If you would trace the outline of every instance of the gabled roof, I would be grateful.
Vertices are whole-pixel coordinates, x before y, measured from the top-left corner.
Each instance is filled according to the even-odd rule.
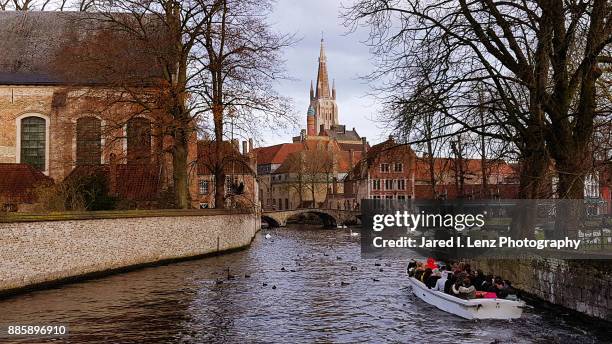
[[[291,153],[303,150],[303,143],[299,142],[293,143],[285,143],[267,147],[255,148],[254,151],[257,157],[257,165],[275,164],[281,164]]]
[[[0,205],[3,203],[31,203],[35,202],[34,188],[41,185],[49,185],[53,183],[53,180],[28,164],[20,163],[0,163]]]

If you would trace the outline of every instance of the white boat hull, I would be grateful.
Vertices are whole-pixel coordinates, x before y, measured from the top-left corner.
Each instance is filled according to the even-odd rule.
[[[460,298],[427,288],[427,286],[413,277],[409,277],[409,281],[412,287],[413,293],[419,298],[425,302],[434,306],[441,310],[448,312],[467,319],[516,319],[521,317],[525,303],[522,301],[516,301],[496,298],[491,300],[486,298],[465,300]]]

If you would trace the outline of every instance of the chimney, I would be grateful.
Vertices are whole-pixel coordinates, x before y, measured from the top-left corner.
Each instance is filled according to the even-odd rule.
[[[248,153],[248,145],[247,141],[242,141],[242,150],[244,155],[247,155]]]
[[[300,134],[300,139],[301,141],[305,141],[306,137],[306,131],[305,129],[301,129]]]
[[[367,145],[367,141],[366,137],[362,137],[362,146],[363,158],[365,158],[365,154],[366,156],[368,150]]]
[[[253,149],[253,140],[254,139],[250,138],[248,140],[248,152],[250,153]]]
[[[117,168],[116,155],[112,152],[109,157],[109,193],[112,197],[117,195]]]

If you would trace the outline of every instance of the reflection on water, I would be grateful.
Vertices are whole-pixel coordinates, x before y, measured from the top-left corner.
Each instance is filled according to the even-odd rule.
[[[440,311],[413,297],[408,289],[404,274],[405,262],[360,260],[359,239],[351,236],[348,230],[323,230],[296,226],[291,228],[268,230],[259,234],[249,249],[231,254],[146,269],[17,296],[0,301],[0,324],[68,324],[70,335],[59,341],[70,343],[238,343],[271,342],[298,343],[327,342],[350,343],[360,342],[521,343],[576,342],[587,343],[600,342],[610,337],[609,330],[576,323],[559,314],[535,310],[528,311],[521,319],[513,321],[468,321]],[[32,338],[21,338],[12,342],[33,343]],[[271,233],[272,239],[264,239],[264,233]],[[234,278],[228,279],[227,267]]]

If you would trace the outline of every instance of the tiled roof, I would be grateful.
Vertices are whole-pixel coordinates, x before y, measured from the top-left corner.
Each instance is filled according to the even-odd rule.
[[[32,190],[39,185],[48,185],[53,183],[52,179],[48,177],[28,164],[0,163],[0,203],[32,203],[36,200]]]
[[[516,177],[516,171],[511,165],[502,160],[496,159],[490,159],[486,161],[486,166],[489,175],[511,179]],[[441,174],[454,175],[455,171],[455,164],[457,160],[453,158],[434,158],[433,164],[436,178],[439,178]],[[480,159],[463,159],[464,173],[465,176],[479,177],[482,173],[481,172],[482,167]],[[415,179],[419,180],[430,181],[430,165],[426,158],[418,158],[416,164]]]
[[[303,150],[303,145],[300,141],[295,143],[285,143],[267,147],[263,147],[254,149],[257,156],[257,164],[261,165],[270,164],[281,164],[287,157],[291,153]]]
[[[249,158],[241,154],[235,146],[234,147],[230,141],[223,141],[222,148],[222,159],[221,164],[223,165],[225,173],[246,174],[255,174],[249,165]],[[216,157],[216,141],[198,141],[198,159],[197,163],[198,169],[198,175],[211,175],[215,165]]]
[[[152,201],[156,199],[159,191],[159,174],[154,165],[148,164],[117,164],[117,174],[116,178],[117,186],[117,195],[121,198],[136,201]],[[88,175],[102,174],[110,183],[110,167],[107,163],[103,165],[90,165],[78,166],[65,178],[68,180]]]

